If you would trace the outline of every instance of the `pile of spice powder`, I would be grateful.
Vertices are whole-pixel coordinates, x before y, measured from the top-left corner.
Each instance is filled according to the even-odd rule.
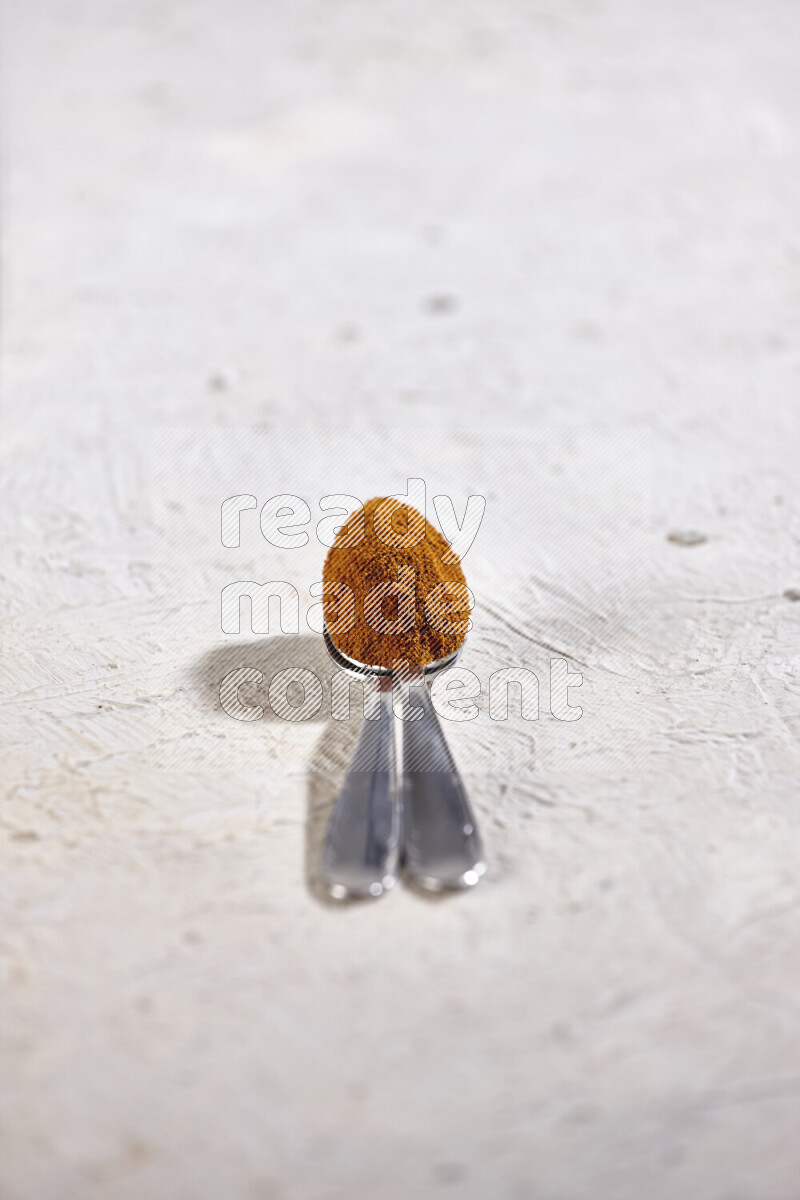
[[[460,563],[446,540],[417,510],[392,498],[376,497],[351,514],[338,533],[325,561],[323,609],[327,628],[335,645],[346,655],[368,665],[391,667],[401,660],[418,667],[453,653],[463,642],[469,627],[469,596]],[[455,561],[442,561],[446,555]]]

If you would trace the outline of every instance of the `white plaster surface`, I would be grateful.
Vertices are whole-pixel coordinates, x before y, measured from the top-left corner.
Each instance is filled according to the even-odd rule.
[[[2,552],[0,1164],[1,1200],[400,1200],[451,1196],[468,1200],[794,1200],[800,1194],[797,917],[798,651],[798,542],[798,5],[770,0],[499,0],[6,2],[4,18]],[[478,603],[463,662],[484,681],[498,667],[528,665],[542,680],[540,720],[491,722],[485,695],[478,720],[448,729],[483,828],[491,870],[474,893],[434,902],[399,887],[377,905],[331,908],[315,895],[313,863],[358,724],[231,721],[215,693],[232,666],[327,669],[317,635],[224,638],[219,627],[219,591],[235,579],[286,579],[301,591],[303,619],[325,549],[272,550],[248,512],[238,550],[219,543],[219,504],[232,493],[303,495],[316,523],[323,494],[398,492],[412,475],[462,507],[471,492],[487,496],[487,515],[464,566]],[[548,662],[560,655],[582,674],[580,721],[562,724],[548,713]],[[695,530],[706,540],[686,546],[668,535]]]

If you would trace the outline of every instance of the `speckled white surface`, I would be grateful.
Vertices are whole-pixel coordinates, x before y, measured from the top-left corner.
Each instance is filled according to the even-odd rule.
[[[472,1200],[792,1200],[798,1193],[797,835],[799,606],[783,593],[800,585],[797,489],[798,7],[770,0],[373,3],[51,1],[5,5],[3,211],[2,680],[0,1195],[6,1200],[340,1200],[450,1196]],[[274,552],[251,524],[236,551],[219,544],[219,503],[232,493],[303,495],[316,522],[321,495],[396,492],[418,474],[434,494],[487,496],[487,516],[464,565],[479,604],[463,661],[484,681],[495,668],[524,663],[543,680],[540,721],[478,719],[448,730],[483,827],[491,871],[475,893],[434,903],[400,888],[376,906],[335,909],[316,898],[312,873],[322,831],[358,728],[329,721],[235,723],[220,710],[215,689],[232,665],[326,667],[317,637],[225,638],[219,630],[219,590],[234,579],[288,579],[303,595],[319,576],[323,547]],[[562,653],[583,676],[580,722],[560,723],[547,713],[548,660]],[[689,547],[667,537],[694,529],[706,540]]]

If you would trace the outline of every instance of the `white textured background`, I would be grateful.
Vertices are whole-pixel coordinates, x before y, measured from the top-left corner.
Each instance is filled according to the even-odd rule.
[[[2,681],[0,1191],[3,1200],[407,1200],[408,1196],[516,1200],[795,1200],[800,1193],[797,913],[798,589],[798,54],[800,9],[776,0],[396,0],[5,1],[3,155]],[[326,492],[393,493],[413,474],[462,506],[471,491],[487,495],[487,518],[464,564],[479,603],[463,662],[485,680],[494,668],[526,663],[543,679],[541,720],[453,725],[450,737],[482,822],[491,871],[474,894],[434,902],[398,889],[378,905],[332,909],[314,895],[314,856],[358,727],[325,721],[233,723],[214,694],[230,665],[326,667],[316,637],[223,638],[218,591],[231,580],[285,578],[303,590],[320,575],[322,547],[275,553],[251,525],[238,551],[219,545],[219,502],[232,492],[299,492],[313,508]],[[581,721],[563,725],[547,714],[547,662],[560,651],[583,673]],[[707,538],[693,547],[667,539],[689,529]]]

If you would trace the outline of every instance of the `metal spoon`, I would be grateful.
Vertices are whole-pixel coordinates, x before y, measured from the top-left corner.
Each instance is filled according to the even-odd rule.
[[[432,702],[430,691],[422,672],[418,672],[409,695],[409,705],[422,714],[419,720],[406,718],[402,725],[403,757],[401,804],[405,822],[405,868],[413,882],[425,890],[440,891],[464,888],[476,885],[486,868],[476,820]]]
[[[403,756],[402,785],[397,794],[394,725],[392,707],[393,670],[362,663],[343,654],[334,644],[326,627],[323,634],[329,654],[341,670],[361,680],[377,679],[379,703],[378,716],[365,720],[348,773],[333,814],[322,855],[322,880],[332,898],[377,897],[394,884],[401,859],[410,878],[417,886],[433,891],[474,886],[485,869],[481,843],[474,816],[433,707],[427,684],[438,672],[454,665],[461,649],[414,671],[404,721],[397,723],[402,730]]]

